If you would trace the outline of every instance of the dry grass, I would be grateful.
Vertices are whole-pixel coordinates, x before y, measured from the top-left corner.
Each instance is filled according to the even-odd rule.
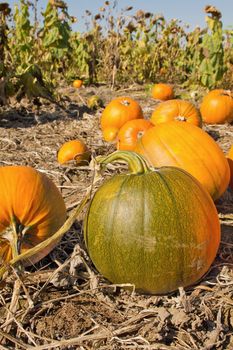
[[[185,290],[181,288],[176,292],[166,296],[157,296],[141,295],[111,284],[98,274],[88,257],[84,245],[82,231],[82,212],[54,251],[40,262],[22,273],[12,267],[1,282],[0,309],[0,349],[82,349],[121,350],[132,349],[159,350],[172,349],[177,350],[200,349],[205,350],[216,349],[233,350],[233,194],[229,189],[218,202],[217,206],[222,226],[222,238],[219,253],[212,267],[199,283]],[[19,164],[30,165],[48,174],[61,190],[69,211],[79,204],[85,196],[93,178],[93,170],[86,166],[77,168],[73,162],[66,166],[60,166],[56,160],[56,153],[59,147],[64,141],[75,138],[83,138],[95,155],[106,154],[113,150],[114,146],[103,142],[99,128],[100,109],[93,112],[87,109],[83,103],[89,95],[96,94],[102,97],[106,104],[115,95],[128,95],[137,99],[141,104],[147,117],[157,103],[146,95],[143,89],[133,85],[129,90],[112,91],[104,87],[79,90],[82,100],[73,88],[64,88],[71,101],[66,103],[66,112],[50,104],[44,104],[37,119],[39,123],[35,121],[35,111],[31,105],[25,102],[5,109],[0,118],[0,165]],[[226,153],[233,139],[233,125],[208,126],[207,129]]]

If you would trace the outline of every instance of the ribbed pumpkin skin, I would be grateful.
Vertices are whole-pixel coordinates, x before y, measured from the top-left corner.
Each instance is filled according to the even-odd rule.
[[[220,225],[216,209],[211,198],[198,181],[182,170],[171,167],[166,167],[141,175],[115,175],[98,189],[91,202],[85,221],[84,232],[87,249],[94,264],[101,274],[113,283],[122,284],[130,283],[135,285],[137,290],[154,294],[164,294],[175,290],[181,286],[188,286],[198,281],[209,268],[215,257],[219,246],[220,236]]]
[[[227,158],[230,169],[230,179],[229,188],[230,186],[233,190],[233,145],[232,145],[228,153]]]
[[[165,123],[161,123],[146,131],[146,132],[138,142],[134,151],[144,156],[150,164],[156,167],[167,166],[176,166],[185,170],[195,177],[206,189],[210,194],[214,200],[218,199],[225,191],[228,186],[230,178],[230,171],[228,163],[224,154],[216,142],[203,130],[193,125],[186,123],[169,122]]]
[[[208,124],[222,124],[227,122],[231,123],[233,120],[233,95],[229,91],[221,89],[216,89],[211,91],[204,97],[200,107],[201,114],[204,122]]]
[[[171,121],[176,121],[187,122],[200,127],[202,126],[202,119],[198,109],[191,102],[177,99],[166,101],[159,104],[155,109],[152,114],[150,121],[155,125],[159,123]]]
[[[29,228],[22,239],[21,249],[21,253],[33,247],[52,235],[62,226],[66,218],[66,209],[64,201],[58,189],[48,176],[28,166],[6,166],[0,168],[0,258],[4,261],[9,261],[12,257],[11,247],[7,238],[12,238],[12,232],[5,232],[5,230],[13,224],[14,218],[25,227]],[[48,254],[56,245],[53,245],[33,256],[29,261],[25,262],[25,265],[29,265],[38,261]]]

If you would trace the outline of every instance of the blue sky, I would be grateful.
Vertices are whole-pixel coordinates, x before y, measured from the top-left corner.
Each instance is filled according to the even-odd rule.
[[[226,28],[233,27],[233,0],[132,0],[134,1],[126,0],[118,0],[118,11],[119,11],[127,6],[133,6],[133,10],[129,13],[133,14],[140,9],[159,14],[163,14],[166,20],[174,18],[180,19],[185,25],[185,23],[189,24],[192,30],[195,26],[205,27],[205,14],[203,9],[207,5],[212,5],[218,8],[222,13],[222,17],[223,27]],[[78,21],[74,26],[74,29],[81,31],[85,29],[83,16],[85,15],[85,10],[89,10],[94,14],[98,14],[98,9],[104,4],[104,0],[67,0],[68,10],[69,14],[77,17]],[[46,0],[38,0],[38,7],[39,11],[45,7],[48,1]],[[6,0],[10,6],[20,1],[14,0]],[[115,2],[110,0],[110,3]]]

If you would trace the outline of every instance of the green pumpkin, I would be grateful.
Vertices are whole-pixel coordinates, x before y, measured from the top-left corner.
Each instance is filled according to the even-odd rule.
[[[114,284],[132,284],[136,290],[147,293],[158,294],[164,294],[175,290],[182,286],[188,286],[196,282],[207,272],[215,257],[220,243],[220,225],[216,208],[210,196],[201,184],[193,177],[183,170],[175,167],[164,167],[156,169],[149,168],[145,160],[134,152],[122,151],[117,151],[99,162],[103,165],[116,160],[126,160],[132,173],[115,175],[109,179],[97,190],[92,199],[85,217],[84,232],[86,247],[95,266],[102,275]]]

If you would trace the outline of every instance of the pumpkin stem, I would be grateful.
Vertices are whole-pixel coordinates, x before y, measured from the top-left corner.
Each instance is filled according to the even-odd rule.
[[[126,100],[122,100],[120,103],[125,106],[129,106],[130,104],[130,102]]]
[[[114,162],[115,161],[124,161],[127,163],[131,173],[134,174],[143,174],[151,170],[147,163],[145,159],[140,155],[135,152],[129,151],[116,151],[107,156],[100,156],[96,158],[97,162],[103,167],[110,163]]]
[[[228,96],[232,98],[233,98],[233,94],[231,90],[225,90],[219,95],[224,96]]]
[[[4,237],[9,241],[11,248],[13,258],[17,257],[20,253],[21,245],[21,238],[22,240],[24,226],[19,223],[17,219],[18,218],[13,217],[11,221],[11,230],[10,228],[5,231],[4,233]]]
[[[10,241],[11,248],[12,252],[12,255],[13,259],[17,257],[19,255],[20,245],[20,240],[18,239],[18,235],[15,221],[12,225],[12,237]]]
[[[175,116],[175,120],[180,121],[185,121],[188,119],[186,117],[178,115],[176,118]]]

